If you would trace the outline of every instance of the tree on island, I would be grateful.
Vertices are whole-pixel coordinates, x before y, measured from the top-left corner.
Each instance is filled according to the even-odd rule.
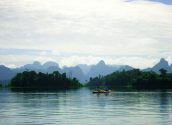
[[[10,84],[12,88],[29,88],[50,89],[64,89],[73,88],[77,88],[82,86],[76,78],[68,78],[66,77],[66,73],[61,74],[57,71],[54,72],[50,74],[46,73],[48,74],[40,73],[42,72],[37,73],[34,71],[24,71],[23,73],[19,73],[11,80],[11,84]]]
[[[172,74],[167,74],[167,71],[164,69],[160,69],[160,74],[158,74],[152,71],[148,72],[144,72],[139,70],[140,69],[133,69],[135,70],[125,71],[120,72],[118,71],[103,77],[100,77],[90,78],[90,80],[87,85],[87,86],[94,87],[99,87],[103,86],[111,88],[123,88],[140,89],[172,89]]]
[[[167,70],[166,70],[162,68],[162,69],[159,70],[162,77],[165,77],[167,74]]]

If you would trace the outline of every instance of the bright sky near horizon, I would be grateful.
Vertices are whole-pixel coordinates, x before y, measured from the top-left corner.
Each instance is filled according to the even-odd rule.
[[[127,64],[137,68],[145,68],[154,65],[162,56],[172,64],[172,0],[150,0],[152,1],[144,0],[14,0],[0,0],[0,64],[12,67],[18,66],[35,61],[45,62],[48,61],[57,61],[62,67],[63,65],[72,66],[78,64],[94,64],[103,59],[107,64]]]

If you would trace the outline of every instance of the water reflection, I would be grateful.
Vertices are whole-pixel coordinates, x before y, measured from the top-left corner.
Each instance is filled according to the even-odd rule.
[[[171,108],[170,110],[169,107],[170,103],[169,105],[170,98],[168,92],[164,91],[166,92],[161,92],[159,97],[160,97],[159,101],[160,105],[160,111],[162,122],[161,121],[162,125],[168,125],[168,124],[170,121],[170,115],[172,112]]]
[[[80,124],[94,124],[102,125],[106,124],[110,125],[119,124],[135,125],[142,124],[140,125],[150,124],[152,125],[157,124],[166,125],[172,123],[172,91],[160,92],[130,92],[114,91],[109,94],[92,94],[92,91],[88,89],[80,89],[78,90],[49,91],[33,92],[16,92],[8,90],[0,90],[0,118],[1,116],[0,124],[2,125],[11,124],[15,125],[22,124],[22,125],[27,124],[67,124],[73,125]]]

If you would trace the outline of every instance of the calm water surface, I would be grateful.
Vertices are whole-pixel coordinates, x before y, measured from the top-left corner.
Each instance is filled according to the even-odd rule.
[[[78,90],[63,91],[49,92],[26,92],[28,93],[20,92],[12,92],[8,90],[0,90],[0,125],[34,125],[32,124],[41,125],[45,124],[52,125],[172,125],[172,91],[160,92],[129,92],[115,91],[107,95],[103,94],[98,95],[96,94],[92,94],[91,90],[85,88]]]

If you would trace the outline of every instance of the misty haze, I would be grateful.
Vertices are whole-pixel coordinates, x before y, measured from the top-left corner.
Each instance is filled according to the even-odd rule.
[[[172,124],[172,28],[172,0],[0,0],[0,125],[29,125],[38,124],[42,125],[46,124],[59,125],[120,125],[168,125]]]

